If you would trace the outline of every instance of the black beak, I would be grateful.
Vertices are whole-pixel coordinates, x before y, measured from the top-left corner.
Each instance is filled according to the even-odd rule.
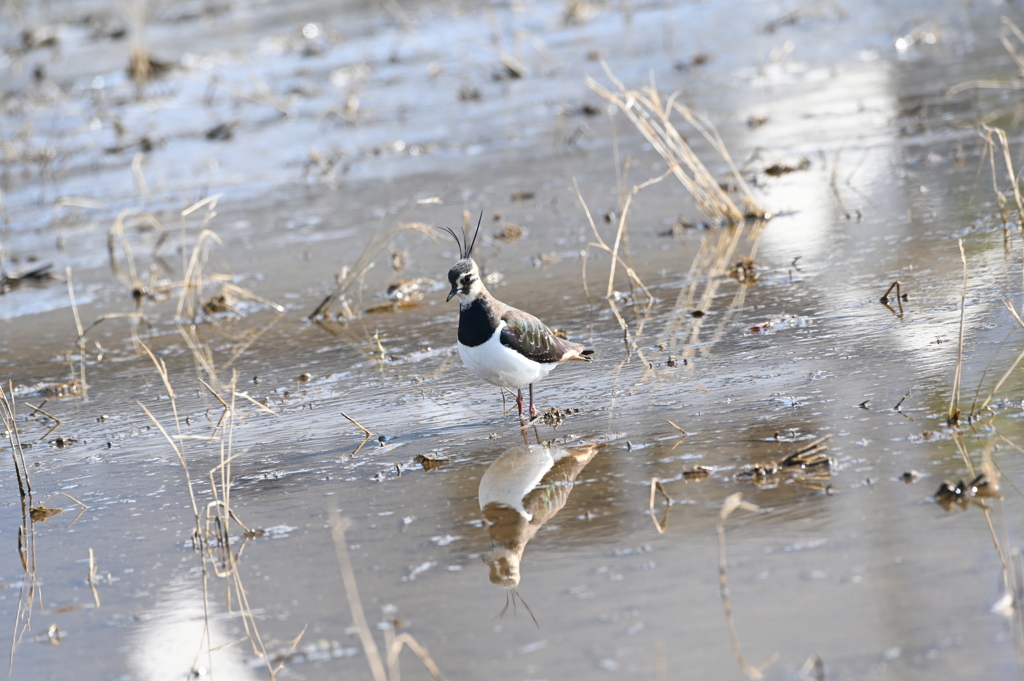
[[[448,302],[457,294],[459,289],[457,285],[456,285],[454,286],[453,286],[450,292],[447,297],[446,302]]]

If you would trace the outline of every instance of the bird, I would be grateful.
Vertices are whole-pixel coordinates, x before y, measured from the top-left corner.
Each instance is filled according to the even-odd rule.
[[[445,227],[458,244],[460,258],[449,271],[448,277],[451,287],[446,302],[457,296],[460,303],[458,334],[458,350],[465,367],[477,377],[500,388],[515,392],[520,421],[523,422],[523,387],[529,386],[529,413],[532,419],[539,414],[533,400],[533,384],[546,376],[559,364],[572,360],[591,361],[593,350],[561,338],[536,317],[499,301],[490,294],[481,278],[479,266],[471,257],[480,228],[482,211],[472,241],[461,239],[451,228]]]

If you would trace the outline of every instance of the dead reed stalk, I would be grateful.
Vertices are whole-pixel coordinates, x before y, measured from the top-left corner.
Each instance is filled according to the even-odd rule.
[[[591,247],[598,248],[611,255],[611,264],[605,297],[622,330],[628,353],[635,350],[646,364],[637,342],[643,331],[644,321],[655,300],[632,267],[624,261],[619,252],[626,238],[626,229],[628,212],[635,196],[645,188],[659,182],[669,174],[670,170],[664,174],[634,187],[624,203],[617,230],[613,247],[609,247],[598,230],[588,207],[574,177],[573,181],[577,195],[597,241],[589,243],[586,250],[588,254]],[[634,288],[639,288],[647,299],[642,318],[638,310],[634,307],[634,318],[635,328],[631,338],[629,326],[619,310],[614,297],[614,286],[616,270],[620,265],[627,276],[629,285],[635,296]],[[589,285],[587,279],[587,265],[588,257],[583,257],[582,277],[586,297],[590,300]]]
[[[649,504],[649,512],[656,529],[659,534],[663,534],[666,530],[669,511],[673,503],[673,501],[666,491],[661,481],[656,478],[652,478],[651,482]],[[656,492],[660,492],[666,504],[666,509],[662,519],[659,521],[655,512],[655,506]]]
[[[978,410],[979,413],[984,411],[988,406],[995,395],[1009,377],[1024,358],[1024,350],[1021,352],[996,384]],[[1024,329],[1024,321],[1011,303],[1004,300],[1004,304],[1011,313],[1018,324]],[[972,406],[972,416],[975,414]]]
[[[36,558],[34,523],[30,515],[33,507],[32,490],[27,464],[17,427],[15,404],[12,385],[9,381],[7,391],[0,384],[0,417],[5,429],[5,435],[10,443],[19,490],[21,509],[21,523],[18,529],[18,553],[24,574],[19,593],[19,598],[9,657],[9,675],[13,669],[14,655],[24,636],[31,628],[31,617],[37,594],[42,608],[42,596],[39,583]]]
[[[28,468],[18,430],[16,418],[16,405],[14,399],[13,384],[9,382],[6,393],[1,383],[0,387],[0,414],[5,430],[5,434],[11,446],[13,461],[20,495],[23,499],[31,494],[31,484],[29,478]]]
[[[1021,76],[1024,76],[1024,57],[1021,53],[1021,48],[1024,44],[1024,34],[1010,18],[1003,16],[1001,19],[1000,40],[1003,45],[1017,66]],[[961,92],[972,89],[1001,89],[1024,90],[1024,81],[1020,78],[1015,78],[1008,81],[990,80],[986,79],[970,81],[958,84],[950,88],[945,94],[945,98],[950,98]]]
[[[757,681],[763,678],[763,672],[777,657],[777,653],[759,667],[755,667],[747,662],[742,654],[731,606],[727,580],[727,568],[725,534],[725,524],[728,518],[735,510],[740,509],[751,512],[758,512],[761,508],[751,503],[743,501],[741,493],[735,493],[726,498],[721,509],[717,524],[719,556],[719,571],[720,593],[730,635],[731,644],[736,658],[742,672],[752,681]]]
[[[435,680],[443,681],[443,675],[425,647],[421,646],[411,635],[404,633],[389,640],[386,652],[386,666],[374,639],[363,609],[345,535],[346,530],[350,527],[350,522],[340,517],[335,507],[329,508],[329,520],[346,596],[354,624],[357,629],[364,652],[374,681],[399,681],[397,660],[403,646],[408,646],[418,657]]]
[[[962,379],[962,372],[964,341],[964,321],[968,275],[966,258],[963,246],[962,239],[959,239],[959,248],[963,265],[963,279],[958,344],[958,352],[953,385],[951,392],[950,402],[947,414],[947,424],[951,426],[959,426],[960,412],[959,404]]]
[[[674,93],[664,101],[652,78],[651,84],[639,90],[630,90],[614,76],[607,64],[603,64],[605,72],[618,91],[610,90],[591,77],[586,78],[586,84],[599,95],[623,111],[637,129],[666,161],[671,171],[694,198],[699,209],[715,224],[737,224],[749,218],[766,219],[772,217],[756,200],[732,159],[723,141],[714,126],[706,116],[697,113],[677,100],[679,93]],[[679,131],[672,119],[673,113],[678,113],[684,121],[704,138],[729,166],[731,176],[742,193],[743,205],[742,210],[722,188]]]
[[[147,346],[143,345],[163,382],[170,402],[176,435],[172,436],[160,421],[140,402],[139,404],[178,457],[184,473],[194,515],[193,546],[201,554],[206,632],[205,646],[208,654],[213,651],[209,637],[209,574],[228,580],[227,605],[231,612],[235,610],[233,603],[237,601],[239,614],[254,653],[263,660],[272,681],[283,664],[273,665],[263,642],[238,566],[242,548],[236,554],[231,547],[231,526],[232,520],[244,530],[248,530],[231,508],[231,465],[235,458],[232,452],[235,421],[238,415],[236,397],[252,399],[236,390],[236,376],[227,387],[229,398],[225,398],[206,382],[199,380],[223,406],[225,410],[213,433],[219,432],[219,464],[209,471],[212,500],[206,505],[204,514],[200,512],[193,480],[185,454],[184,444],[187,437],[182,432],[175,391],[171,384],[166,364],[155,356]],[[191,346],[197,363],[207,362],[208,347]],[[266,408],[255,403],[261,410]]]

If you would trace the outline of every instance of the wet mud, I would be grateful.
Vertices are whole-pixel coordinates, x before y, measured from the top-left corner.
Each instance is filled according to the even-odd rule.
[[[90,2],[3,6],[0,119],[0,378],[14,417],[5,424],[0,492],[0,620],[11,634],[10,678],[398,678],[387,652],[412,637],[447,679],[680,678],[850,679],[1013,678],[1024,668],[1020,555],[1024,382],[1021,377],[1022,231],[1006,158],[1020,171],[1019,69],[1000,38],[1019,48],[1011,7],[942,2],[864,6],[723,1],[706,3],[366,4],[154,4],[143,19]],[[511,397],[471,376],[456,352],[457,303],[444,301],[458,249],[440,228],[471,226],[484,211],[476,257],[492,293],[596,351],[593,362],[561,366],[534,387],[541,416],[522,428]],[[673,169],[584,78],[612,87],[612,75],[633,90],[653,84],[714,123],[742,179],[771,219],[714,224],[674,176],[632,191]],[[688,143],[737,203],[743,191],[711,142],[691,130]],[[133,45],[152,58],[153,80],[140,84],[127,72]],[[408,646],[398,658],[405,679],[432,678]],[[366,627],[351,608],[356,584]]]

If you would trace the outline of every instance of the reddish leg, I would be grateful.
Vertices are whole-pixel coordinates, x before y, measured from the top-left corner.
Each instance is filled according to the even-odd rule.
[[[529,386],[529,396],[530,402],[529,407],[529,411],[531,418],[537,417],[540,411],[535,407],[534,403],[533,392],[533,386],[532,382]]]
[[[523,397],[521,387],[517,394],[516,404],[518,408],[518,413],[521,422],[523,419]]]

